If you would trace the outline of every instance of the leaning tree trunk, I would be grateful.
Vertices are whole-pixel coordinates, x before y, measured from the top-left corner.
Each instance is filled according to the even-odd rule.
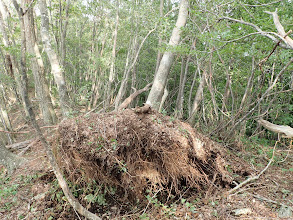
[[[8,115],[5,102],[2,91],[0,91],[0,120],[2,123],[5,130],[6,131],[12,131],[12,128],[9,116]],[[9,142],[11,145],[13,142],[13,138],[10,133],[8,133],[6,134]],[[2,84],[0,84],[0,87],[2,87]]]
[[[149,105],[156,109],[159,109],[160,104],[163,94],[167,80],[168,75],[174,58],[174,53],[171,51],[166,51],[163,56],[160,63],[158,70],[155,76],[154,82],[148,97],[147,102]],[[185,26],[187,19],[188,15],[188,11],[189,1],[187,0],[181,0],[179,12],[177,21],[172,33],[168,46],[173,47],[178,45],[180,40],[180,35],[182,31],[181,28]]]
[[[119,90],[115,101],[115,108],[117,111],[118,106],[119,106],[123,96],[124,96],[129,75],[132,69],[134,69],[135,66],[138,59],[139,54],[141,49],[143,46],[145,41],[148,37],[156,28],[156,27],[151,30],[150,30],[142,41],[139,47],[136,52],[136,50],[135,48],[136,46],[136,40],[134,40],[134,45],[133,45],[135,53],[135,56],[131,65],[125,73]]]
[[[60,97],[60,104],[62,112],[63,117],[67,117],[68,116],[70,112],[69,97],[66,86],[65,80],[63,76],[62,68],[61,67],[56,53],[53,48],[51,44],[52,40],[49,31],[49,22],[48,11],[47,7],[46,0],[40,0],[39,3],[39,9],[41,13],[41,35],[44,47],[49,59],[51,66],[51,70],[54,76],[54,78],[58,88],[58,92]]]
[[[2,145],[0,143],[0,164],[1,164],[7,169],[8,173],[9,174],[10,174],[17,168],[26,161],[24,158],[20,157],[15,154],[11,152]]]
[[[206,73],[204,69],[198,88],[194,99],[194,100],[190,116],[188,120],[191,125],[194,126],[195,122],[195,116],[198,110],[200,102],[201,102],[204,88],[206,81]]]
[[[107,89],[105,95],[105,106],[106,108],[109,107],[111,101],[112,95],[112,85],[114,81],[115,75],[115,64],[116,54],[117,36],[119,20],[119,1],[117,1],[117,8],[116,15],[115,28],[113,34],[113,44],[112,53],[110,70],[108,83],[107,84]]]
[[[36,94],[38,99],[41,112],[43,116],[44,122],[47,124],[54,124],[56,121],[56,115],[54,111],[52,103],[46,78],[45,77],[44,65],[39,50],[38,46],[36,43],[36,38],[34,29],[33,12],[32,8],[28,8],[24,16],[24,20],[27,48],[28,48],[28,52],[32,55],[30,59],[32,67],[32,72],[34,77]],[[23,6],[31,4],[31,0],[22,1]]]
[[[63,24],[61,17],[60,20],[60,29],[61,35],[60,40],[61,64],[63,68],[65,68],[66,50],[66,40],[67,28],[69,16],[69,9],[71,2],[70,0],[66,1],[65,15],[65,19]]]
[[[89,219],[100,220],[102,219],[85,209],[77,200],[72,194],[66,181],[63,176],[54,156],[51,148],[44,137],[36,120],[34,112],[30,101],[28,95],[27,79],[26,66],[26,62],[25,58],[26,52],[25,32],[24,28],[23,11],[19,6],[15,0],[12,1],[18,13],[20,22],[21,36],[21,77],[22,81],[21,94],[22,98],[28,113],[29,113],[29,117],[32,124],[35,129],[37,134],[45,149],[51,166],[58,181],[58,182],[62,189],[67,199],[72,206],[74,210],[75,210],[80,214]]]

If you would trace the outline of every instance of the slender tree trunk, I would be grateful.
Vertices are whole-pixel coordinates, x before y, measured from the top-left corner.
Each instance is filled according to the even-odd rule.
[[[162,96],[158,111],[161,112],[162,112],[164,104],[169,94],[169,93],[166,87],[165,86],[164,91],[163,96]]]
[[[135,55],[134,59],[131,65],[128,69],[126,73],[125,74],[123,79],[117,96],[115,102],[115,109],[117,109],[120,103],[122,98],[125,93],[125,89],[128,79],[130,73],[133,69],[136,64],[141,48],[142,48],[145,41],[148,37],[156,28],[156,27],[154,28],[148,32],[148,33],[142,41],[138,49],[136,50],[135,49],[133,50],[137,52],[135,54]],[[136,47],[136,43],[134,40],[134,49],[135,47]]]
[[[107,92],[104,94],[106,95],[105,100],[106,100],[105,105],[106,108],[109,107],[112,96],[112,85],[114,81],[115,75],[115,66],[116,54],[117,36],[119,20],[119,1],[121,0],[117,0],[117,7],[116,16],[115,27],[113,35],[113,44],[112,53],[110,70],[108,83],[107,86]]]
[[[46,124],[53,124],[57,121],[56,115],[54,111],[52,103],[46,78],[45,77],[44,65],[39,50],[38,46],[36,42],[36,38],[34,30],[34,23],[33,12],[32,8],[28,8],[26,14],[22,17],[24,17],[24,22],[26,34],[26,40],[28,51],[31,55],[31,59],[32,70],[34,77],[36,94],[39,102],[40,109]],[[24,0],[22,3],[23,7],[30,4],[32,0]]]
[[[206,74],[205,70],[204,70],[199,84],[193,104],[190,116],[188,120],[191,125],[193,126],[195,123],[195,115],[196,115],[198,110],[199,104],[201,101],[203,97],[203,90],[205,85],[206,79]]]
[[[13,130],[11,124],[9,116],[7,112],[6,104],[4,99],[3,90],[3,86],[1,82],[0,87],[1,87],[0,96],[0,115],[1,121],[6,132],[7,131],[11,131]],[[6,134],[10,144],[14,143],[13,142],[13,135],[12,137],[10,133],[8,133]]]
[[[155,72],[157,73],[161,59],[162,59],[162,55],[164,55],[159,51],[158,51],[156,64],[156,68]],[[164,1],[165,0],[160,0],[160,15],[161,19],[163,17]],[[159,32],[158,48],[160,48],[162,43],[162,38],[160,33]]]
[[[166,84],[169,72],[174,58],[174,54],[170,51],[166,51],[163,56],[158,69],[157,73],[155,77],[154,82],[148,97],[147,102],[149,105],[156,109],[159,109],[159,105],[160,105],[163,94]],[[181,28],[185,26],[187,19],[188,15],[188,11],[189,1],[187,0],[181,0],[179,12],[177,20],[176,25],[174,28],[168,45],[171,47],[178,45],[180,40]]]
[[[252,57],[252,65],[251,74],[248,80],[244,95],[243,95],[239,109],[239,113],[245,112],[250,104],[250,100],[251,100],[250,96],[253,85],[253,81],[255,72],[254,68],[254,57]],[[241,122],[240,129],[241,129],[239,133],[239,137],[243,137],[245,135],[246,127],[246,121],[248,120],[244,120]],[[272,80],[271,83],[273,82]],[[271,87],[271,84],[270,85]]]
[[[0,53],[3,59],[3,65],[6,73],[13,81],[15,78],[13,68],[11,57],[9,53],[5,52],[5,56],[3,53],[0,47]],[[9,99],[11,96],[11,98],[16,100],[20,100],[15,83],[14,81],[10,84],[13,86],[8,86],[8,88],[6,88],[10,91],[9,94]],[[2,89],[4,88],[2,83]],[[1,31],[1,27],[0,29]]]
[[[61,64],[62,68],[65,68],[66,50],[66,39],[67,29],[69,14],[69,9],[71,2],[71,0],[67,0],[66,2],[65,15],[64,24],[63,22],[63,18],[62,20],[60,16],[60,29],[61,35],[60,40]]]
[[[178,94],[177,99],[176,106],[177,112],[177,116],[178,118],[182,118],[183,116],[183,110],[184,94],[184,90],[186,82],[188,72],[189,62],[191,58],[191,57],[189,54],[185,63],[184,61],[183,69],[180,76],[180,82]]]
[[[97,80],[97,82],[96,89],[94,93],[93,104],[93,105],[91,106],[96,107],[97,103],[99,99],[102,95],[100,94],[104,94],[102,92],[102,88],[101,88],[103,83],[101,82],[103,82],[103,78],[105,74],[103,68],[102,69],[100,65],[99,70],[99,76]],[[101,49],[100,53],[100,57],[103,57],[104,48],[105,46],[105,42],[107,37],[107,33],[106,32],[105,36],[102,41]]]
[[[255,73],[254,66],[254,56],[252,59],[252,65],[251,74],[248,80],[244,95],[243,95],[239,109],[239,110],[243,110],[242,109],[246,103],[246,105],[246,106],[250,104],[248,102],[247,104],[246,101],[251,92],[252,87],[253,83],[254,73]]]
[[[15,55],[7,53],[6,52],[7,64],[7,68],[11,77],[15,77],[14,78],[16,82],[18,92],[17,90],[18,95],[19,94],[22,85],[19,73],[19,70],[18,63],[16,59]],[[4,46],[8,48],[12,46],[12,44],[8,37],[7,30],[5,23],[3,19],[1,11],[0,12],[0,30],[2,34],[3,38],[3,42]],[[1,1],[1,7],[3,6],[2,1],[2,0]],[[27,111],[26,114],[28,115]]]
[[[136,35],[132,43],[135,45],[131,45],[131,46],[128,50],[126,59],[124,72],[123,77],[119,90],[115,99],[115,110],[117,110],[120,105],[122,98],[125,93],[126,87],[126,85],[128,81],[130,71],[129,70],[129,62],[131,51],[132,50],[131,47],[135,48],[136,40]]]
[[[16,0],[13,0],[13,4],[18,12],[20,21],[21,37],[21,75],[22,81],[21,94],[25,105],[24,105],[28,112],[30,120],[38,135],[43,145],[46,150],[49,161],[52,167],[56,177],[67,199],[74,209],[82,215],[89,219],[100,220],[101,218],[90,212],[83,207],[74,197],[70,191],[69,187],[61,172],[51,149],[43,135],[37,122],[28,96],[27,85],[26,62],[25,57],[26,49],[25,34],[23,16],[23,10],[17,4]]]
[[[218,119],[218,108],[215,96],[215,94],[213,86],[213,79],[212,81],[213,76],[212,63],[212,58],[213,52],[211,52],[209,63],[209,79],[207,80],[209,92],[210,92],[213,105],[214,111],[216,118],[217,121]],[[212,50],[214,50],[213,48]]]
[[[181,67],[180,76],[179,87],[176,101],[175,114],[176,117],[180,118],[180,114],[183,115],[178,111],[181,111],[182,105],[181,108],[179,107],[180,103],[180,100],[182,96],[182,87],[181,87],[182,85],[185,72],[184,71],[186,63],[186,59],[187,58],[183,57],[181,59]],[[177,81],[176,79],[175,81]]]
[[[195,53],[196,63],[197,68],[194,74],[193,80],[189,91],[188,106],[188,114],[190,118],[192,111],[191,103],[193,90],[197,77],[197,73],[198,73],[200,77],[200,63],[199,63],[197,55]]]
[[[51,44],[52,40],[49,31],[49,24],[48,11],[47,7],[46,0],[40,0],[39,3],[39,9],[41,13],[41,34],[44,47],[49,59],[51,66],[51,70],[54,76],[55,81],[57,85],[60,100],[60,104],[62,112],[63,117],[67,117],[69,114],[71,109],[70,106],[69,101],[69,97],[66,86],[65,80],[63,76],[62,68],[61,67],[56,53],[53,48]]]

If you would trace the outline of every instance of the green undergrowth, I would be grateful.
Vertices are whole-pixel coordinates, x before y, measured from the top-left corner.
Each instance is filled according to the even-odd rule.
[[[36,174],[28,175],[19,175],[15,177],[9,176],[4,168],[3,167],[0,171],[0,210],[1,212],[10,211],[15,207],[19,205],[22,201],[19,199],[18,194],[19,192],[24,190],[25,189],[30,189],[34,182],[44,174],[34,173]],[[32,195],[24,195],[27,196],[29,200]]]
[[[272,165],[277,166],[279,166],[281,161],[281,164],[284,160],[285,161],[287,156],[286,149],[288,149],[290,144],[290,140],[284,138],[276,139],[272,139],[260,138],[255,136],[248,139],[244,139],[243,138],[242,143],[244,147],[244,152],[237,152],[238,156],[242,156],[246,161],[253,165],[257,167],[262,167],[266,165],[273,156],[274,155],[273,161]],[[280,153],[279,152],[279,151],[285,151]]]

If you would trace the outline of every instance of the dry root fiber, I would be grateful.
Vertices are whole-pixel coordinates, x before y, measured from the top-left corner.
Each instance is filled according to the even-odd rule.
[[[135,200],[144,198],[146,190],[159,190],[168,194],[180,193],[184,186],[198,190],[210,189],[210,184],[226,185],[234,181],[231,175],[227,170],[227,164],[225,160],[226,154],[222,147],[209,139],[198,133],[188,124],[163,115],[151,110],[147,112],[128,109],[123,111],[100,114],[92,114],[87,117],[80,117],[64,121],[59,125],[57,138],[55,142],[55,149],[60,165],[72,181],[78,182],[81,176],[86,179],[93,179],[100,184],[113,187],[124,193],[124,198]]]

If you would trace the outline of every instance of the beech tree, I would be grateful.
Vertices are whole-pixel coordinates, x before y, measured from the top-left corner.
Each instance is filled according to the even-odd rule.
[[[27,86],[28,81],[26,69],[26,42],[24,22],[24,12],[23,8],[19,6],[16,0],[13,1],[14,6],[18,14],[20,22],[21,36],[21,54],[20,58],[21,62],[21,81],[22,79],[21,95],[24,103],[24,107],[25,107],[28,113],[30,121],[35,129],[37,134],[45,149],[51,166],[58,181],[60,186],[69,202],[73,207],[76,210],[82,215],[90,219],[97,220],[102,219],[90,212],[81,205],[75,198],[70,191],[68,184],[64,178],[60,169],[53,154],[52,150],[41,131],[39,126],[36,120],[35,114],[33,110],[32,105],[28,96],[28,84]],[[0,149],[0,155],[9,155],[10,159],[14,157],[14,155],[9,154],[4,151]]]
[[[41,0],[38,2],[40,13],[41,11],[41,31],[42,41],[51,64],[51,70],[54,76],[55,81],[57,85],[60,100],[60,104],[62,112],[63,117],[68,117],[71,108],[70,105],[70,101],[63,72],[62,68],[58,59],[58,58],[57,54],[52,46],[52,41],[49,30],[49,23],[48,10],[46,0]]]
[[[33,8],[29,7],[24,15],[24,26],[25,30],[27,47],[30,54],[30,58],[32,70],[34,76],[35,88],[36,93],[42,115],[46,124],[54,124],[56,121],[56,114],[55,114],[50,95],[48,85],[45,74],[45,69],[44,65],[38,46],[36,42],[35,29],[33,13]],[[25,5],[29,5],[33,2],[30,0],[22,0],[22,7],[25,8]]]
[[[174,53],[171,51],[166,51],[162,57],[157,73],[156,73],[154,81],[146,103],[150,105],[154,108],[159,110],[160,103],[161,101],[168,76],[174,57]],[[187,20],[188,15],[188,11],[189,1],[187,0],[182,0],[180,4],[180,7],[177,20],[176,25],[173,30],[168,46],[171,48],[179,44],[180,38],[180,33],[182,32],[181,27],[182,29],[185,25]]]

